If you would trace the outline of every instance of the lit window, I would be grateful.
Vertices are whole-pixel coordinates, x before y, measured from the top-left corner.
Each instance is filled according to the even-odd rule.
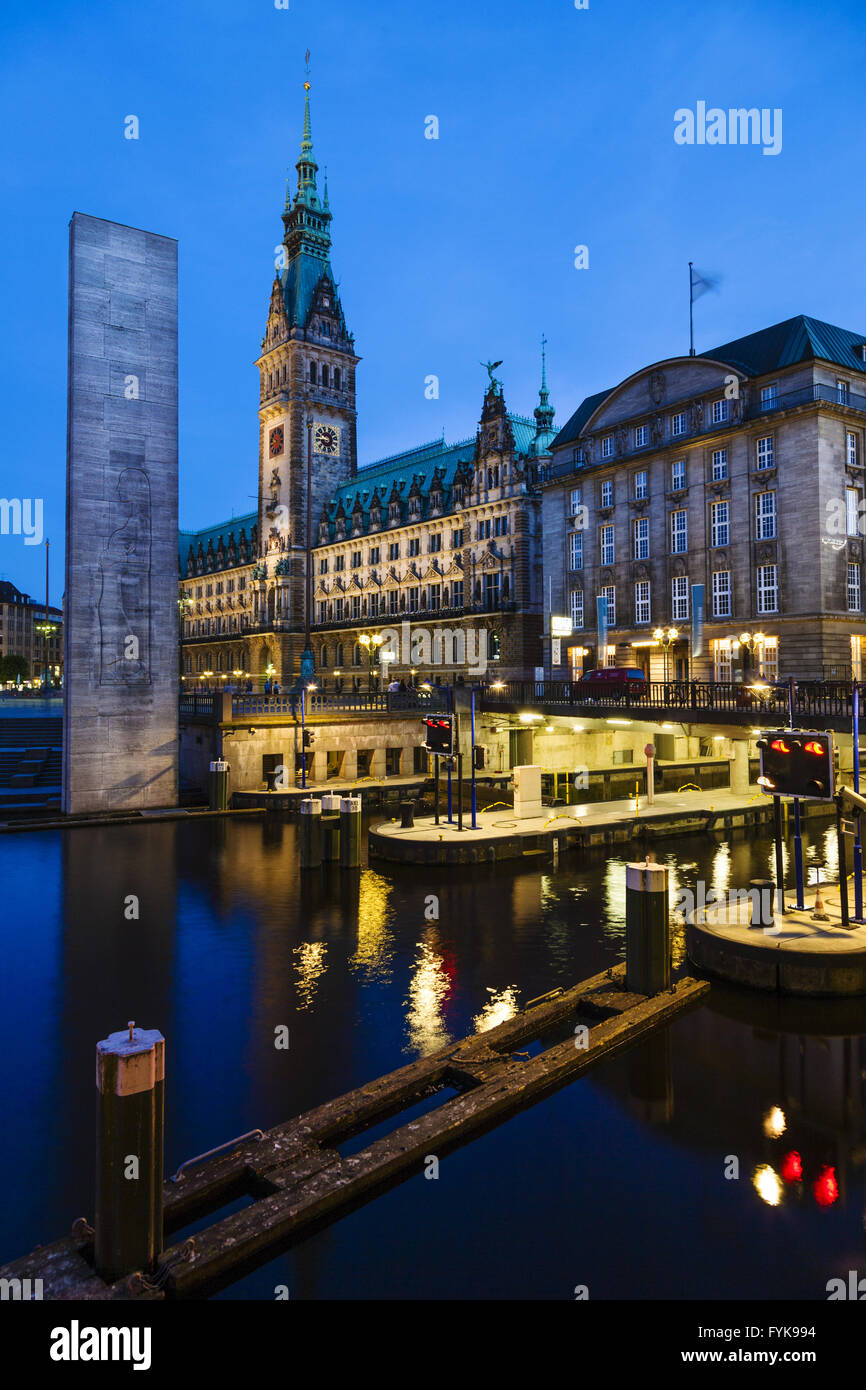
[[[727,570],[713,571],[712,582],[713,616],[720,618],[731,616],[731,572]]]
[[[650,581],[636,581],[634,588],[635,596],[635,624],[649,624],[651,607],[650,594]]]

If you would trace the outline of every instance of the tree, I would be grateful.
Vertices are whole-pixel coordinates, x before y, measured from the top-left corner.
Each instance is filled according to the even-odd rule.
[[[10,653],[0,657],[0,681],[4,682],[11,681],[17,681],[19,673],[22,681],[28,680],[30,673],[29,662],[22,656]]]

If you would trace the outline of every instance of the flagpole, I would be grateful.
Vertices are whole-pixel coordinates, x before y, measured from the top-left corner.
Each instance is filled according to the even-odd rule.
[[[695,356],[694,343],[693,310],[693,264],[690,260],[689,265],[689,308],[690,330],[690,345],[689,356]]]

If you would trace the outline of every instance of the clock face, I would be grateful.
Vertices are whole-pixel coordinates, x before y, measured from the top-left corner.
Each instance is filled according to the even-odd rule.
[[[319,453],[334,456],[338,454],[340,449],[340,431],[337,426],[326,424],[317,424],[314,428],[313,442],[315,451]]]
[[[283,426],[277,426],[270,431],[269,440],[269,451],[270,457],[275,457],[281,455],[284,449],[284,430]]]

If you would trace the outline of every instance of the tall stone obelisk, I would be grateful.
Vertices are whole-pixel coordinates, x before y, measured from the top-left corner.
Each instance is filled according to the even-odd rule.
[[[177,244],[175,239],[76,213],[70,223],[63,781],[63,810],[70,814],[176,805],[178,777],[177,344]]]

